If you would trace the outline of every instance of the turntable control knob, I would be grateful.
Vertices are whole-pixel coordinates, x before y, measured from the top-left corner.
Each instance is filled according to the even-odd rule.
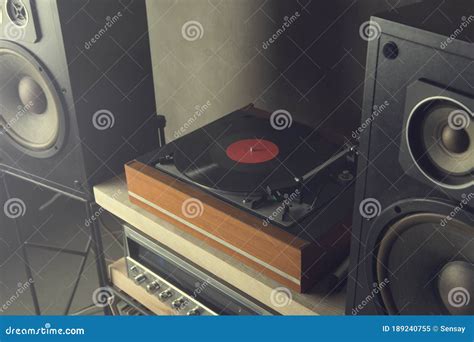
[[[147,285],[147,292],[152,293],[156,292],[160,287],[160,284],[156,281],[155,281],[151,282],[151,283]]]
[[[173,292],[169,289],[168,289],[164,291],[159,294],[159,298],[162,300],[164,300],[168,299],[173,296]]]
[[[144,275],[146,274],[141,274],[137,275],[134,279],[135,283],[137,284],[141,284],[148,278]]]
[[[135,274],[138,273],[138,269],[137,266],[133,265],[135,266],[131,266],[130,269],[130,271]]]
[[[196,307],[192,309],[186,314],[189,316],[199,316],[201,313],[201,311],[199,307]]]

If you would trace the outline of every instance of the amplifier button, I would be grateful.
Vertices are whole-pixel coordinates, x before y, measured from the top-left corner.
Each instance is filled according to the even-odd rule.
[[[168,289],[164,291],[159,294],[159,298],[162,300],[165,300],[171,298],[173,296],[173,292],[169,289]]]
[[[184,297],[180,297],[182,298],[177,299],[171,303],[174,309],[179,310],[180,310],[186,306],[188,302]]]
[[[146,282],[147,276],[146,278],[145,274],[141,274],[137,275],[134,279],[135,283],[138,284],[142,284],[145,280]]]
[[[155,281],[151,282],[151,283],[147,285],[147,292],[151,293],[155,293],[159,288],[160,290],[160,284],[156,281]]]
[[[194,308],[187,313],[188,316],[199,316],[201,313],[201,311],[199,307],[196,307]]]

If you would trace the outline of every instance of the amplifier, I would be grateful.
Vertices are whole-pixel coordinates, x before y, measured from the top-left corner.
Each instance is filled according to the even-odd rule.
[[[136,284],[145,288],[147,292],[155,296],[164,303],[169,305],[173,314],[193,316],[202,315],[206,316],[225,315],[271,315],[276,314],[262,304],[256,302],[228,284],[200,269],[190,261],[151,240],[127,226],[124,226],[126,262],[128,277],[132,279]]]

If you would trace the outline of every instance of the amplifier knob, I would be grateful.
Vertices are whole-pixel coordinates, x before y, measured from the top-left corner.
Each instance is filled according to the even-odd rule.
[[[182,298],[177,299],[171,303],[171,304],[174,309],[179,310],[183,308],[187,305],[187,301],[184,297],[180,297]]]
[[[138,314],[138,310],[137,310],[133,308],[132,309],[128,311],[127,315],[130,316],[134,316]]]
[[[165,300],[171,298],[173,296],[173,292],[169,289],[168,289],[164,291],[159,294],[159,298],[162,300]]]
[[[135,283],[137,284],[141,284],[148,278],[144,275],[146,274],[141,274],[137,275],[134,279]]]
[[[187,313],[188,316],[199,316],[201,313],[201,311],[199,307],[196,307],[194,308]]]
[[[160,290],[160,284],[156,281],[155,281],[151,282],[151,283],[147,285],[147,292],[151,293],[155,293],[159,288]]]

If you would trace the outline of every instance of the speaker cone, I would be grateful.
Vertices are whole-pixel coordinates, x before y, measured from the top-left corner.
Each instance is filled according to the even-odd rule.
[[[474,315],[474,300],[470,297],[474,295],[474,228],[466,222],[459,221],[454,218],[447,220],[445,216],[428,213],[416,213],[404,217],[391,224],[381,240],[377,255],[376,276],[377,282],[385,285],[380,290],[383,303],[389,314],[400,314],[409,315],[432,314],[441,315],[451,314]]]
[[[474,166],[474,125],[471,111],[461,104],[453,100],[445,98],[435,98],[426,100],[417,105],[410,116],[407,128],[407,141],[413,158],[416,164],[426,176],[436,183],[447,187],[464,188],[472,186]]]
[[[53,85],[42,66],[24,49],[12,43],[2,42],[0,46],[0,125],[2,129],[1,134],[9,137],[11,142],[26,153],[38,157],[47,157],[57,152],[61,146],[64,135],[64,116],[61,103]]]

